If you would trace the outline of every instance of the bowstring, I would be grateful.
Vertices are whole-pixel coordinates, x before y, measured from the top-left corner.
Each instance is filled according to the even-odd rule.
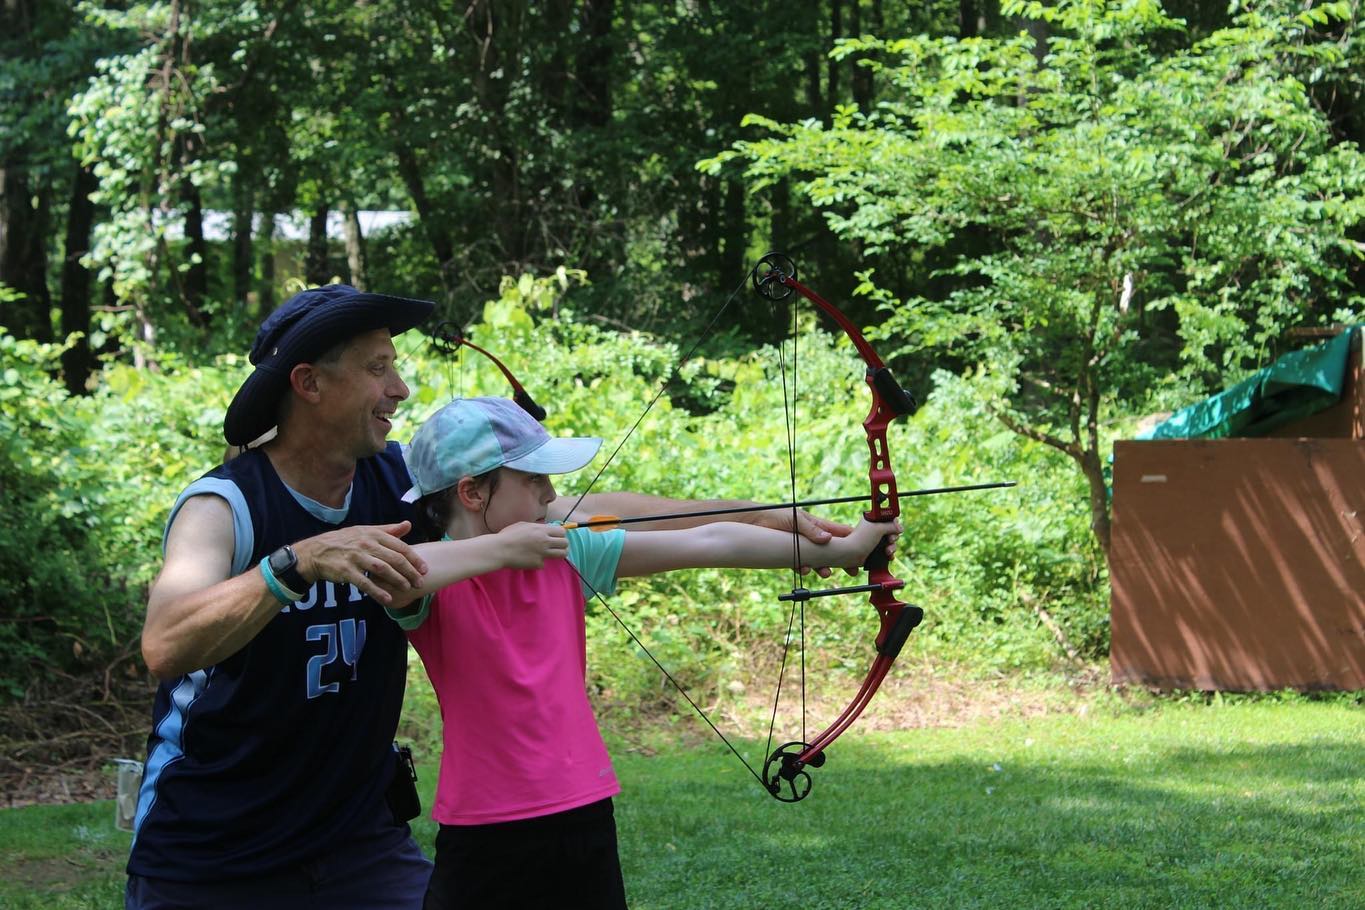
[[[565,516],[565,522],[572,516],[627,442],[667,389],[669,382],[692,357],[704,342],[711,337],[719,320],[748,282],[749,278],[747,272],[745,276],[729,295],[684,356],[675,363],[664,378],[655,394],[646,407],[592,478],[586,487],[580,494]]]
[[[750,273],[746,273],[707,324],[698,338],[668,372],[645,408],[594,475],[563,518],[566,522],[578,508],[667,389],[669,382],[712,335],[719,320],[750,280]],[[635,632],[610,605],[605,597],[570,563],[583,585],[607,611],[628,636],[766,791],[768,784],[670,672],[654,655]],[[793,627],[799,614],[802,742],[806,734],[805,601],[794,601],[789,613],[779,676],[765,754],[770,754],[785,671],[789,655]],[[791,395],[792,401],[788,406],[788,388],[784,349],[779,341],[779,367],[782,379],[784,414],[786,424],[791,500],[796,502],[796,369],[797,351],[796,338],[797,318],[793,305],[792,326],[793,343]],[[799,584],[800,542],[797,527],[797,508],[792,506],[793,574]],[[769,299],[770,307],[776,302]]]
[[[749,281],[747,272],[711,319],[683,357],[673,365],[646,407],[595,474],[563,518],[568,521],[667,389],[669,382],[711,336],[720,319]],[[766,791],[767,785],[763,778],[710,718],[678,681],[654,655],[635,632],[612,607],[601,593],[583,577],[576,567],[570,562],[571,567],[586,589],[592,592],[595,600],[602,605],[633,642],[656,667],[679,694],[684,698],[694,711],[713,731]]]
[[[763,778],[744,756],[716,725],[679,682],[650,651],[632,629],[611,606],[608,601],[582,574],[570,560],[565,560],[577,576],[584,587],[591,592],[595,600],[602,605],[633,642],[650,660],[674,688],[721,740],[766,791],[767,785]]]
[[[796,312],[793,305],[791,335],[792,340],[791,379],[789,388],[785,351],[782,342],[778,343],[778,362],[782,385],[782,393],[791,493],[790,502],[797,502],[797,468],[796,435],[799,416],[797,402],[798,374],[798,342]],[[799,626],[801,741],[805,742],[806,730],[805,601],[794,599],[788,613],[788,622],[775,690],[765,753],[771,755],[776,723],[791,645],[793,629],[799,616]],[[792,506],[793,574],[793,590],[800,585],[799,570],[801,564],[800,536],[797,532],[797,507]],[[769,297],[768,304],[771,311],[778,302]]]

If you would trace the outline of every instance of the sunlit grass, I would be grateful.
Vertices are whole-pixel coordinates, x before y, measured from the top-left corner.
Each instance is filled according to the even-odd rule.
[[[1167,702],[1137,708],[1103,703],[1087,711],[940,729],[847,735],[833,747],[808,799],[792,806],[771,800],[738,761],[719,744],[645,756],[618,749],[616,761],[625,792],[616,800],[622,857],[633,908],[1000,908],[1353,908],[1365,906],[1365,711],[1347,699],[1319,703],[1295,698],[1215,704]],[[121,907],[124,836],[113,831],[110,803],[0,811],[0,907]],[[421,768],[427,806],[434,783],[434,760]],[[429,847],[435,830],[428,820],[417,826],[418,841]]]

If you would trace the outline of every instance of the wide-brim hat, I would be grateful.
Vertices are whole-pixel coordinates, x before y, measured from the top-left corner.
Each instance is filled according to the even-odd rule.
[[[345,340],[384,327],[395,336],[425,321],[436,305],[431,301],[365,292],[348,285],[337,284],[307,289],[294,295],[267,317],[258,331],[248,359],[256,367],[236,393],[226,412],[223,432],[229,445],[245,446],[275,426],[280,400],[288,385],[289,374],[297,364],[309,362]]]

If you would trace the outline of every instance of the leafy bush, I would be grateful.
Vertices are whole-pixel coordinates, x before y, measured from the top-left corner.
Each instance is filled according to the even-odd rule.
[[[160,372],[109,365],[93,395],[72,399],[54,380],[57,350],[5,337],[0,489],[7,520],[0,529],[1,681],[16,692],[31,667],[46,660],[76,670],[135,650],[147,588],[157,569],[164,518],[177,492],[222,457],[221,420],[227,403],[248,367],[244,357],[227,353],[199,366],[168,352],[160,355]],[[561,291],[583,276],[565,271],[550,279],[507,281],[468,336],[501,357],[548,410],[551,433],[601,436],[608,441],[591,469],[558,481],[563,495],[584,489],[599,469],[595,491],[634,490],[681,498],[736,498],[770,501],[861,493],[867,489],[867,449],[860,423],[868,408],[861,363],[846,342],[815,331],[801,338],[798,362],[797,487],[790,483],[782,377],[774,348],[720,358],[694,357],[673,376],[680,350],[645,336],[606,331],[555,305]],[[921,413],[892,427],[890,445],[902,489],[1000,479],[1021,480],[1017,489],[905,500],[899,572],[907,581],[904,599],[921,604],[928,614],[911,647],[996,667],[1045,666],[1058,660],[1059,647],[1036,613],[1044,608],[1083,657],[1097,657],[1108,647],[1102,566],[1087,533],[1084,495],[1068,466],[992,424],[967,381],[941,373]],[[776,597],[794,584],[792,573],[702,570],[627,581],[609,604],[695,697],[711,701],[746,691],[780,662],[788,612]],[[393,438],[406,441],[424,418],[455,394],[508,394],[504,378],[482,357],[438,353],[418,331],[396,339],[413,397],[400,410]],[[645,710],[673,694],[600,603],[589,604],[592,659],[601,699]],[[808,603],[807,653],[827,666],[861,674],[869,657],[876,617],[857,595]],[[659,399],[614,459],[607,459],[657,393]],[[859,506],[830,515],[852,523]]]
[[[17,696],[36,667],[51,666],[69,673],[100,666],[135,652],[146,589],[157,569],[161,528],[176,491],[222,456],[221,419],[238,369],[192,368],[166,359],[163,374],[111,365],[93,395],[72,398],[55,379],[61,347],[0,336],[4,384],[0,391],[0,506],[6,519],[0,526],[0,687]]]

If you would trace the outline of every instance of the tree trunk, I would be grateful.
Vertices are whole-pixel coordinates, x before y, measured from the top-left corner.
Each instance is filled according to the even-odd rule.
[[[453,243],[441,217],[434,209],[426,192],[424,176],[415,153],[409,145],[400,143],[395,150],[399,173],[412,201],[436,259],[447,305],[454,303],[456,281]]]
[[[247,311],[253,288],[254,256],[252,235],[254,212],[251,190],[239,170],[233,182],[234,205],[232,219],[232,277],[233,299],[239,312]]]
[[[568,55],[570,26],[573,16],[572,6],[577,5],[570,0],[544,0],[539,5],[541,26],[551,39],[547,47],[548,58],[538,73],[535,82],[539,96],[548,108],[565,117],[566,121],[572,123],[580,105],[576,97],[582,86],[572,85]]]
[[[830,112],[826,110],[821,89],[821,55],[817,50],[812,50],[806,55],[805,66],[805,95],[810,117],[825,120]]]
[[[184,291],[186,307],[192,323],[201,328],[208,324],[208,318],[203,308],[208,294],[208,251],[204,233],[202,196],[198,188],[190,180],[185,180],[182,186],[182,196],[188,204],[185,221],[188,267],[185,273]]]
[[[613,58],[612,27],[615,9],[615,0],[587,0],[580,15],[585,37],[583,48],[576,62],[576,75],[579,92],[575,95],[575,120],[578,124],[600,128],[608,126],[611,120],[613,102],[611,79],[611,66]]]
[[[827,122],[832,122],[833,110],[840,103],[839,90],[839,67],[842,62],[827,57],[826,101],[827,105]],[[842,0],[830,0],[830,30],[827,48],[832,49],[838,39],[843,38],[842,13]]]
[[[361,290],[365,290],[367,285],[364,240],[358,215],[354,202],[348,202],[344,207],[344,236],[348,268],[351,285]]]
[[[977,0],[959,0],[958,7],[958,35],[960,39],[974,38],[982,34],[982,21]]]
[[[494,236],[498,242],[500,256],[506,266],[521,268],[526,259],[525,224],[520,177],[520,147],[505,135],[507,118],[505,114],[512,79],[501,74],[506,59],[502,48],[518,46],[517,8],[512,4],[498,4],[491,0],[474,0],[469,7],[467,19],[479,48],[480,62],[474,78],[475,92],[481,108],[493,126],[491,135],[486,138],[487,146],[497,152],[489,157],[491,196],[495,203],[491,212]]]
[[[792,219],[790,182],[786,177],[779,180],[773,185],[769,194],[771,208],[770,217],[770,242],[772,250],[786,252],[790,247],[791,239],[790,224]]]
[[[328,260],[327,222],[329,211],[328,205],[324,202],[318,204],[310,220],[310,227],[305,266],[305,275],[307,283],[311,286],[319,286],[327,284],[332,275]]]
[[[50,311],[51,299],[46,281],[47,269],[46,241],[49,218],[50,187],[44,185],[34,188],[22,168],[6,164],[0,167],[0,282],[25,295],[19,300],[0,304],[0,323],[17,337],[49,342],[53,340]]]
[[[851,89],[854,102],[863,112],[871,110],[874,85],[872,70],[858,63],[865,55],[859,54],[849,58],[851,69]],[[855,0],[850,6],[850,34],[854,37],[860,37],[863,33],[861,2]]]
[[[89,338],[91,303],[91,274],[79,261],[89,252],[91,231],[95,214],[95,207],[89,196],[98,189],[98,181],[91,169],[78,165],[75,170],[68,212],[61,283],[61,326],[63,334],[82,333],[62,355],[63,375],[67,390],[73,395],[86,395],[88,380],[95,364]]]
[[[256,314],[263,315],[272,312],[275,308],[275,262],[274,239],[276,212],[270,211],[262,213],[256,246],[259,259],[259,270],[260,278],[258,286]]]
[[[1034,40],[1032,53],[1041,68],[1049,52],[1050,30],[1047,22],[1032,18],[1023,20],[1022,27]]]
[[[1087,449],[1080,460],[1081,466],[1088,483],[1090,508],[1092,517],[1091,528],[1102,549],[1107,564],[1109,558],[1111,543],[1111,520],[1108,489],[1105,480],[1102,460],[1097,450]]]

